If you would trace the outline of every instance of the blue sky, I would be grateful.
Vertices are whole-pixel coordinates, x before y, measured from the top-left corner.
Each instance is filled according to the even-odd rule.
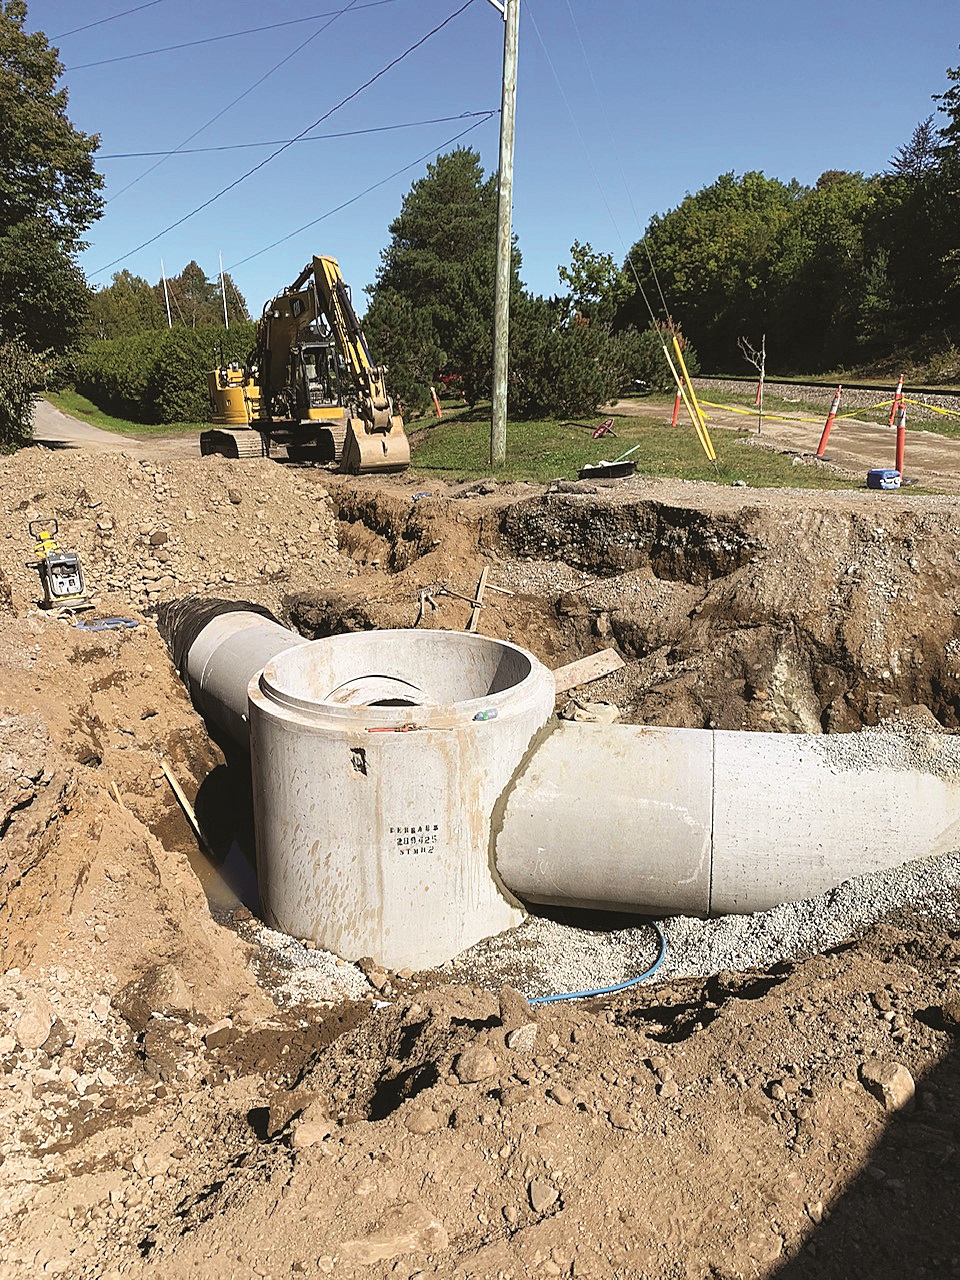
[[[122,153],[172,150],[219,112],[227,111],[186,145],[193,148],[282,142],[298,135],[460,7],[464,0],[356,0],[346,13],[349,0],[303,0],[298,7],[233,0],[29,0],[28,30],[42,29],[59,50],[74,124],[100,136],[107,208],[80,262],[94,285],[103,285],[122,267],[156,282],[162,258],[169,276],[195,258],[212,278],[221,254],[255,317],[266,300],[293,279],[314,251],[335,255],[360,304],[405,193],[438,151],[470,144],[491,173],[498,160],[498,116],[419,122],[499,109],[503,21],[489,0],[473,0],[460,15],[314,130],[318,134],[412,126],[295,144],[192,218],[131,253],[269,156],[275,145],[178,155],[147,172],[157,158],[107,158]],[[661,213],[726,171],[762,170],[769,176],[811,183],[826,169],[881,171],[947,86],[946,68],[960,64],[960,10],[956,0],[804,0],[723,0],[521,0],[513,227],[520,243],[525,284],[539,294],[559,291],[557,272],[575,238],[621,259],[654,213]],[[126,56],[269,25],[270,29],[133,59]]]

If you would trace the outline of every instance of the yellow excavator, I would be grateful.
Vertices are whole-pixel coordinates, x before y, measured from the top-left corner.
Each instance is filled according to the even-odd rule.
[[[314,256],[290,287],[266,304],[257,328],[256,344],[244,367],[235,362],[210,371],[207,378],[214,428],[200,435],[200,452],[235,458],[271,456],[282,446],[292,461],[337,462],[341,471],[353,474],[402,471],[409,465],[410,451],[402,420],[385,388],[385,368],[374,364],[338,264],[333,257]]]

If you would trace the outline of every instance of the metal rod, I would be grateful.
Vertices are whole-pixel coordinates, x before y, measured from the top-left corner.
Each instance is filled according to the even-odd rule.
[[[229,324],[223,267],[222,260],[222,251],[219,255],[220,279],[224,319],[224,325],[225,329],[229,329]]]

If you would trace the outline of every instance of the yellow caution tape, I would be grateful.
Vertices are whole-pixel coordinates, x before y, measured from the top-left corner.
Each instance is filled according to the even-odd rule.
[[[947,416],[960,417],[960,412],[945,408],[910,399],[904,398],[906,403],[922,408],[932,413]]]

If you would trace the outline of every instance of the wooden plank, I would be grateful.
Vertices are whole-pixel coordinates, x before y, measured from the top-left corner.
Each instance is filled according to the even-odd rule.
[[[202,849],[209,854],[212,852],[198,821],[194,809],[165,760],[161,760],[161,768],[179,804]]]
[[[590,682],[609,674],[625,665],[624,659],[613,649],[607,648],[554,670],[557,693],[564,692],[578,685]]]
[[[483,567],[478,584],[471,614],[466,628],[467,632],[476,632],[483,601],[489,569],[488,565]]]

